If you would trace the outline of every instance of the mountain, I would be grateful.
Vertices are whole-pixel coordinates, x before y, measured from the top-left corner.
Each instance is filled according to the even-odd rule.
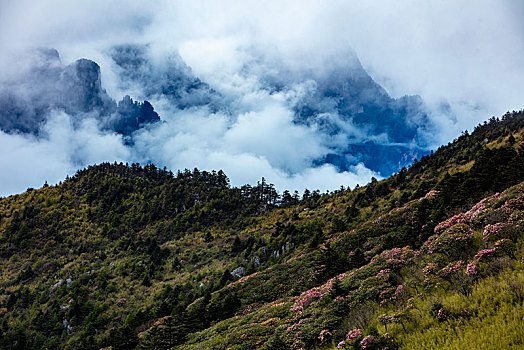
[[[306,191],[302,196],[285,191],[280,195],[263,179],[255,186],[231,187],[225,173],[187,170],[174,174],[151,165],[103,164],[88,167],[62,183],[0,199],[0,347],[6,349],[75,348],[150,349],[336,349],[435,348],[498,347],[521,346],[524,309],[524,276],[522,272],[524,209],[524,112],[514,112],[477,126],[471,134],[464,132],[459,138],[384,181],[373,180],[366,186],[326,193]]]
[[[0,129],[6,132],[14,133],[19,132],[24,133],[39,134],[42,126],[47,120],[52,111],[64,112],[74,117],[74,121],[78,123],[84,118],[93,117],[99,120],[102,128],[128,135],[145,125],[159,121],[159,117],[147,100],[142,103],[134,102],[127,96],[117,104],[102,87],[100,67],[96,62],[86,59],[80,59],[67,66],[61,64],[59,53],[53,49],[39,49],[31,52],[29,67],[14,79],[3,81],[0,86]]]
[[[230,78],[232,86],[224,87],[215,81],[214,86],[195,75],[177,52],[165,57],[155,57],[149,45],[117,45],[107,51],[108,67],[114,74],[113,85],[128,93],[118,103],[103,88],[100,65],[88,59],[80,59],[66,66],[61,63],[59,53],[53,49],[40,49],[26,53],[18,73],[0,82],[0,127],[3,132],[30,134],[41,136],[44,125],[56,112],[69,114],[74,128],[78,128],[85,119],[94,118],[102,132],[117,133],[123,136],[126,146],[133,147],[133,134],[140,129],[155,126],[161,121],[174,123],[174,116],[181,112],[203,114],[212,118],[216,114],[225,116],[232,125],[242,116],[259,108],[250,96],[265,95],[293,115],[293,123],[304,127],[318,138],[323,153],[308,161],[311,167],[332,164],[340,171],[351,171],[353,166],[360,164],[385,177],[394,173],[429,152],[427,136],[435,130],[426,107],[420,96],[406,96],[394,99],[365,71],[355,53],[349,50],[339,57],[328,57],[320,65],[322,69],[294,65],[282,59],[265,57],[254,50],[243,53],[248,59],[241,69]],[[170,115],[162,117],[153,109],[156,102]],[[138,96],[143,102],[132,100],[131,95]],[[129,151],[133,154],[145,154],[141,151]],[[174,125],[173,130],[184,128]],[[238,88],[244,85],[252,86],[248,88]]]
[[[264,87],[275,92],[283,92],[302,91],[290,104],[295,113],[294,121],[299,124],[315,126],[324,136],[333,152],[318,160],[318,164],[329,163],[335,165],[339,170],[347,171],[351,165],[363,162],[365,166],[385,176],[392,174],[429,152],[425,133],[434,132],[434,126],[429,117],[429,112],[420,96],[406,96],[396,99],[392,98],[364,69],[355,52],[347,49],[343,55],[329,56],[323,60],[321,64],[316,63],[314,68],[310,68],[307,63],[298,66],[287,64],[281,60],[255,56],[254,62],[247,63],[244,72],[258,76]]]
[[[150,48],[146,45],[136,45],[129,44],[114,46],[110,51],[110,57],[117,67],[120,88],[125,89],[136,87],[147,99],[167,98],[172,106],[181,110],[196,107],[209,106],[212,111],[218,110],[222,96],[207,84],[194,75],[178,53],[174,53],[162,62],[156,62],[149,55]]]

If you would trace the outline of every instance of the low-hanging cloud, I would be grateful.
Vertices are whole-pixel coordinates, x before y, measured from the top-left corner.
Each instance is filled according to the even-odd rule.
[[[0,179],[0,195],[6,195],[23,191],[30,187],[41,187],[45,180],[52,184],[63,180],[67,174],[72,175],[80,168],[89,164],[98,163],[105,161],[124,161],[129,158],[129,150],[124,146],[120,135],[105,133],[99,130],[97,123],[94,119],[85,119],[78,128],[73,128],[73,122],[70,116],[60,112],[53,112],[43,129],[44,136],[37,138],[31,135],[23,134],[6,134],[0,130],[0,149],[2,149]]]
[[[80,125],[72,125],[78,117],[53,110],[39,138],[29,135],[0,133],[1,156],[0,195],[23,191],[27,187],[56,182],[86,165],[106,161],[152,162],[175,169],[183,168],[224,169],[235,185],[254,182],[263,175],[281,189],[319,188],[323,190],[364,183],[377,174],[364,167],[357,155],[347,172],[326,164],[317,166],[313,163],[344,143],[372,139],[382,144],[393,144],[386,134],[373,134],[329,112],[322,117],[347,128],[346,133],[327,138],[319,129],[322,125],[294,124],[291,105],[315,89],[314,82],[297,79],[283,91],[270,91],[264,81],[266,77],[295,76],[305,71],[323,74],[332,66],[351,61],[354,49],[366,71],[394,97],[410,94],[419,94],[430,108],[429,117],[436,128],[420,130],[418,135],[428,147],[447,141],[491,116],[522,107],[524,68],[524,25],[521,20],[524,7],[520,1],[384,1],[266,1],[160,1],[149,4],[137,1],[92,1],[83,3],[53,0],[41,4],[35,0],[0,3],[0,80],[15,77],[21,69],[18,51],[36,47],[58,48],[63,63],[68,64],[81,57],[92,59],[101,66],[102,82],[109,95],[116,100],[127,94],[138,100],[149,99],[164,121],[137,132],[131,146],[118,134],[101,130],[95,117],[82,117]],[[144,70],[159,82],[169,69],[169,58],[179,54],[196,75],[217,91],[228,109],[210,110],[208,105],[182,109],[160,95],[148,95],[143,86],[122,79],[121,69],[110,56],[115,45],[148,44],[147,57],[159,71]],[[211,89],[202,99],[214,99]]]

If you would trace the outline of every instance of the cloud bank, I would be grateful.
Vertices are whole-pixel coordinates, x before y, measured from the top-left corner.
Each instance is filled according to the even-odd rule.
[[[116,101],[127,94],[138,100],[149,99],[164,122],[138,131],[131,146],[118,134],[101,130],[95,116],[83,116],[77,126],[78,116],[52,111],[40,137],[0,132],[0,196],[43,185],[44,180],[55,183],[85,165],[107,161],[151,162],[174,169],[186,168],[223,169],[235,185],[256,182],[262,175],[280,189],[318,188],[322,190],[367,183],[376,173],[363,166],[357,154],[345,172],[329,164],[315,164],[315,160],[324,157],[352,137],[352,142],[372,137],[384,144],[393,142],[383,134],[371,135],[369,131],[347,122],[342,123],[349,131],[329,138],[318,129],[323,125],[296,124],[293,120],[293,104],[314,89],[311,81],[291,80],[292,85],[281,91],[271,90],[266,79],[276,80],[287,69],[285,76],[294,77],[305,71],[321,76],[333,66],[349,63],[354,49],[368,73],[394,97],[419,94],[430,108],[429,118],[436,127],[418,134],[428,148],[446,142],[490,116],[522,108],[524,68],[524,5],[519,1],[399,1],[377,1],[370,3],[358,1],[242,1],[159,1],[151,4],[135,1],[106,1],[73,2],[52,0],[45,3],[24,0],[0,4],[0,82],[15,78],[26,67],[18,54],[28,48],[47,47],[57,48],[65,65],[83,57],[91,59],[100,64],[103,86]],[[160,85],[166,73],[173,70],[173,56],[179,55],[195,75],[211,87],[198,98],[213,102],[190,107],[177,105],[141,82],[145,79],[126,76],[112,56],[115,47],[124,44],[146,44],[149,64],[141,73]],[[335,120],[340,116],[327,113],[323,118]],[[213,105],[215,91],[220,95]]]

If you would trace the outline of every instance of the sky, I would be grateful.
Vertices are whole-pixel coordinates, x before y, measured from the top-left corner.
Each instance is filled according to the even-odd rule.
[[[296,86],[285,94],[270,94],[260,86],[257,76],[240,74],[253,57],[250,53],[255,51],[270,59],[276,57],[290,67],[299,67],[321,72],[332,60],[343,59],[352,48],[366,70],[394,98],[419,94],[431,110],[431,119],[438,127],[428,142],[436,148],[492,116],[500,116],[508,110],[520,110],[524,103],[524,2],[507,0],[353,1],[166,1],[109,1],[21,0],[0,2],[0,81],[14,77],[24,68],[16,53],[28,48],[51,47],[59,51],[63,63],[68,64],[80,58],[90,58],[100,64],[103,86],[111,97],[118,101],[125,93],[140,100],[142,91],[137,87],[122,88],[117,71],[108,54],[112,46],[131,43],[149,44],[149,58],[160,67],[170,55],[179,54],[197,76],[230,97],[237,107],[234,118],[200,109],[189,111],[176,111],[165,100],[151,101],[164,121],[162,126],[140,132],[133,147],[126,147],[119,135],[102,131],[94,120],[87,119],[75,126],[70,115],[57,111],[50,115],[42,137],[0,132],[0,196],[22,192],[29,187],[39,187],[45,182],[56,183],[85,165],[107,161],[151,161],[174,170],[182,168],[223,169],[234,184],[255,183],[262,175],[280,189],[329,189],[366,184],[375,173],[359,163],[344,173],[329,165],[315,166],[311,160],[327,153],[327,144],[314,129],[294,124],[287,102],[308,86]]]

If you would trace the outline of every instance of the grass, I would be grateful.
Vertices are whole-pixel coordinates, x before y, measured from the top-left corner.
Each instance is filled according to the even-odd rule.
[[[436,299],[453,313],[458,313],[463,309],[469,310],[473,315],[468,319],[460,316],[452,317],[441,323],[435,318],[430,316],[427,312],[423,312],[421,317],[416,320],[416,325],[412,324],[404,334],[400,328],[395,328],[390,331],[399,341],[401,349],[524,349],[524,268],[521,264],[516,270],[508,270],[498,276],[489,277],[476,284],[470,296],[464,296],[460,294],[446,294],[435,299],[428,299],[420,306],[420,310],[428,310]]]

